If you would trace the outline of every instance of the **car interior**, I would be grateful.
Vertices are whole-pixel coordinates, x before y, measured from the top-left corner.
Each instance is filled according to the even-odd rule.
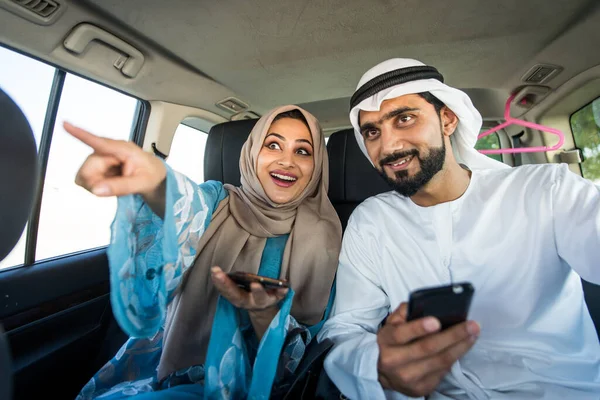
[[[350,99],[362,74],[377,63],[393,57],[413,58],[438,68],[447,83],[466,92],[483,117],[482,132],[503,122],[505,103],[511,95],[510,116],[558,129],[564,134],[564,143],[558,150],[488,155],[513,167],[528,164],[567,163],[571,171],[600,185],[600,3],[595,0],[507,0],[502,2],[410,0],[251,1],[67,0],[0,0],[0,88],[15,102],[28,120],[37,148],[37,160],[24,158],[8,162],[12,146],[0,145],[1,164],[13,176],[35,165],[38,183],[15,204],[5,203],[5,192],[22,191],[17,183],[2,185],[2,215],[26,204],[29,215],[13,251],[0,261],[0,325],[6,336],[9,367],[0,370],[1,379],[11,383],[13,399],[31,399],[49,395],[63,399],[75,398],[90,377],[113,356],[127,338],[113,318],[109,297],[109,269],[106,253],[116,199],[98,199],[73,183],[75,174],[91,150],[68,136],[62,128],[63,121],[72,121],[100,136],[133,141],[199,183],[210,179],[240,185],[239,150],[259,117],[276,106],[293,103],[316,115],[326,136],[330,167],[329,196],[345,228],[352,210],[368,197],[391,190],[359,150],[348,116]],[[477,150],[519,149],[557,144],[554,134],[513,124],[477,141]],[[582,280],[589,311],[600,333],[600,287]],[[3,132],[11,129],[0,109],[2,141],[17,141]]]

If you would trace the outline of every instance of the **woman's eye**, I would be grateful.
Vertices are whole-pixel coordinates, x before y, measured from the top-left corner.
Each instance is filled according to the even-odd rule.
[[[275,150],[279,150],[281,149],[278,143],[274,142],[270,143],[267,147],[270,149]]]
[[[297,152],[297,154],[308,156],[310,156],[310,152],[305,149],[299,149]]]

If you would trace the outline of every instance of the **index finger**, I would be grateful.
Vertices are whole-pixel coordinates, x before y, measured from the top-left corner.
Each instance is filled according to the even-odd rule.
[[[420,359],[432,356],[447,350],[447,349],[455,347],[455,352],[456,358],[461,357],[463,349],[465,351],[472,346],[480,332],[480,327],[475,321],[467,321],[449,328],[445,331],[434,334],[414,342],[407,347],[411,359]],[[464,343],[464,345],[456,347],[459,343]],[[452,356],[452,353],[447,354]]]
[[[89,146],[97,152],[107,154],[119,155],[121,153],[119,147],[115,145],[115,141],[105,138],[97,136],[81,128],[75,126],[67,122],[64,122],[63,125],[64,130],[80,141]]]
[[[403,346],[417,339],[431,334],[437,332],[441,329],[441,324],[437,318],[431,317],[426,317],[420,319],[398,325],[386,323],[381,331],[381,338],[385,344],[392,346]]]

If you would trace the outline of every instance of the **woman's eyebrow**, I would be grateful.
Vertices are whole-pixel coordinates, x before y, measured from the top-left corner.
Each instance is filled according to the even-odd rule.
[[[309,140],[305,139],[299,139],[297,140],[296,141],[296,142],[300,142],[309,144],[312,147],[310,148],[314,148],[312,143]]]
[[[283,141],[286,141],[286,138],[283,136],[277,133],[273,132],[267,135],[265,139],[271,136],[274,136],[278,138]]]

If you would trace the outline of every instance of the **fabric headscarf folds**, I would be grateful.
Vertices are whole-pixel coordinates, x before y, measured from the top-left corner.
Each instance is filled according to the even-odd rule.
[[[354,99],[358,96],[359,103],[351,105],[350,119],[355,132],[356,139],[361,150],[370,161],[358,123],[359,111],[378,111],[383,101],[409,94],[429,92],[441,101],[458,116],[459,122],[456,130],[451,137],[452,147],[457,162],[465,164],[471,169],[509,168],[508,166],[477,151],[474,147],[482,125],[482,117],[466,93],[443,83],[443,78],[434,68],[425,66],[422,62],[416,60],[395,58],[383,62],[372,68],[363,75],[358,84]],[[379,84],[372,87],[373,94],[366,98],[360,95],[370,83],[380,77]],[[400,79],[402,83],[394,84],[392,76],[398,77],[404,74],[409,79]]]
[[[229,194],[218,206],[197,247],[198,255],[193,266],[187,271],[179,291],[169,306],[164,335],[164,346],[158,370],[159,379],[180,369],[204,363],[216,308],[218,293],[211,280],[210,267],[217,265],[225,272],[240,271],[257,273],[267,238],[289,234],[281,266],[280,278],[287,279],[295,293],[291,313],[299,322],[309,325],[317,324],[324,315],[337,268],[342,233],[341,224],[333,207],[327,196],[328,184],[328,158],[324,140],[319,123],[311,114],[296,106],[284,106],[272,110],[258,121],[242,149],[240,158],[241,186],[224,185]],[[300,196],[292,202],[280,205],[272,202],[265,193],[259,181],[256,170],[258,155],[274,118],[279,114],[291,110],[299,110],[307,120],[312,135],[314,160],[314,171],[309,183]]]

